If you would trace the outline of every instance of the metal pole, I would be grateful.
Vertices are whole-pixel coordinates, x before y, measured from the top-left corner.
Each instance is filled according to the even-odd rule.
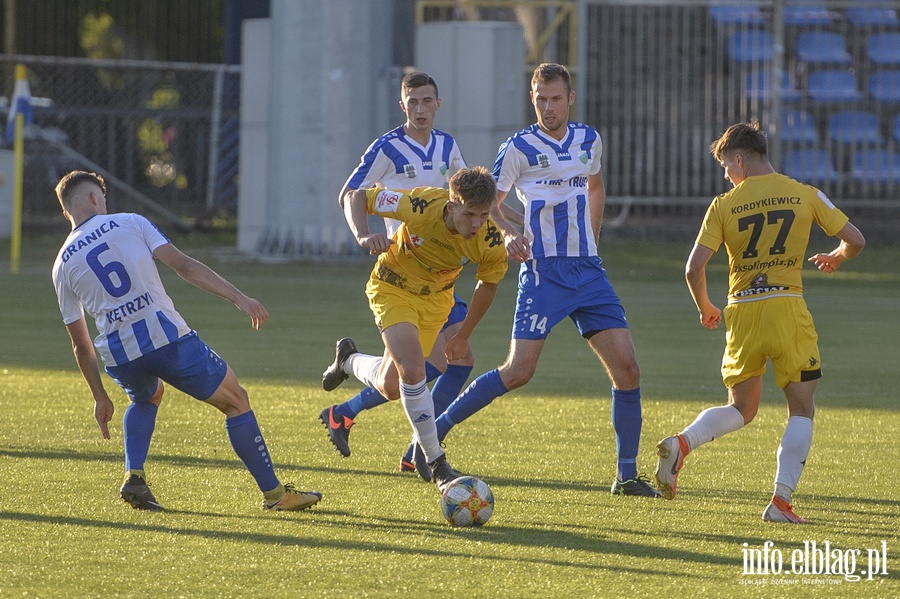
[[[218,167],[220,124],[224,77],[224,69],[217,69],[214,76],[214,83],[209,145],[208,171],[207,175],[206,204],[207,209],[213,208],[215,201],[215,190]]]
[[[588,0],[578,0],[576,22],[577,34],[576,47],[577,69],[575,106],[575,115],[579,121],[585,121],[587,117],[587,100],[588,58],[587,45],[588,13]]]

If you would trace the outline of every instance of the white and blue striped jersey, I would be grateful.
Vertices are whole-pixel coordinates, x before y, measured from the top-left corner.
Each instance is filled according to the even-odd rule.
[[[152,252],[169,241],[149,220],[137,214],[121,213],[109,215],[95,215],[77,226],[67,238],[54,263],[52,275],[64,324],[71,324],[86,313],[94,319],[98,333],[93,343],[106,366],[122,365],[178,339],[191,331],[163,287]]]
[[[460,150],[452,136],[432,128],[429,144],[425,147],[406,135],[402,125],[378,137],[366,150],[359,164],[350,176],[346,184],[347,190],[366,189],[377,186],[393,190],[410,190],[417,187],[444,187],[451,176],[466,165]],[[400,222],[393,219],[385,219],[388,235],[392,236]]]
[[[524,233],[531,246],[533,258],[597,255],[596,235],[592,229],[587,194],[587,176],[599,173],[601,166],[602,142],[597,131],[589,126],[569,121],[567,135],[559,142],[543,132],[534,124],[513,135],[500,146],[493,172],[499,192],[509,192],[514,186],[524,207]]]

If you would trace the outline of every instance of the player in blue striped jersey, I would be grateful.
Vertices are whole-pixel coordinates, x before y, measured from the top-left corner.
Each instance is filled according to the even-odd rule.
[[[531,97],[538,122],[510,137],[500,148],[493,172],[498,184],[498,206],[514,186],[524,207],[523,234],[517,231],[498,207],[491,215],[503,232],[509,257],[521,263],[516,311],[509,355],[503,365],[477,378],[437,420],[439,438],[443,440],[450,429],[502,395],[527,383],[534,374],[545,340],[554,326],[569,316],[605,368],[612,383],[612,420],[616,437],[618,469],[611,491],[615,494],[659,497],[659,493],[648,484],[649,479],[638,475],[636,463],[642,423],[640,392],[640,371],[623,308],[607,277],[596,250],[605,200],[601,163],[602,141],[594,128],[567,120],[575,96],[567,68],[557,64],[542,64],[533,72]]]
[[[145,482],[144,466],[164,389],[163,381],[220,410],[225,416],[225,429],[234,450],[254,478],[264,497],[263,508],[277,510],[297,510],[309,508],[322,498],[318,491],[296,491],[291,483],[282,484],[276,476],[270,455],[246,394],[232,369],[198,337],[176,310],[161,281],[154,258],[172,268],[189,283],[227,299],[248,316],[256,330],[268,319],[268,312],[256,299],[251,299],[204,264],[181,253],[147,218],[131,213],[107,214],[105,180],[93,173],[75,170],[62,178],[55,189],[62,208],[72,228],[56,259],[51,273],[64,323],[72,341],[76,362],[94,398],[94,414],[104,439],[110,439],[108,426],[115,408],[103,385],[97,358],[98,352],[108,373],[132,400],[123,417],[126,477],[120,492],[122,499],[136,509],[163,510]],[[92,342],[85,313],[94,320],[98,334]]]
[[[434,117],[441,104],[436,82],[427,73],[409,72],[402,80],[400,106],[406,116],[406,122],[379,137],[369,146],[339,194],[339,202],[342,207],[346,194],[355,190],[379,187],[394,190],[409,190],[419,187],[445,187],[450,177],[466,165],[458,145],[451,135],[433,128]],[[455,295],[456,304],[427,362],[427,380],[435,380],[432,390],[436,413],[440,413],[458,395],[473,369],[474,357],[470,347],[463,358],[448,363],[444,355],[445,342],[456,334],[468,311],[466,303]],[[336,449],[345,457],[350,456],[349,431],[359,413],[388,402],[376,389],[367,387],[346,402],[323,409],[320,416]],[[400,461],[400,471],[413,471],[412,444]],[[396,219],[384,218],[388,237],[392,237],[400,223]]]

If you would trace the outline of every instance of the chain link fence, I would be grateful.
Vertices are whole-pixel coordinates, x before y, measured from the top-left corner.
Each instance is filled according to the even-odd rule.
[[[110,183],[109,203],[111,211],[141,210],[184,230],[223,219],[232,221],[236,213],[239,139],[240,66],[1,55],[0,86],[10,94],[14,84],[14,64],[25,64],[34,104],[34,125],[26,131],[23,221],[28,225],[39,225],[49,219],[57,219],[59,210],[53,189],[60,176],[76,167],[102,173]]]

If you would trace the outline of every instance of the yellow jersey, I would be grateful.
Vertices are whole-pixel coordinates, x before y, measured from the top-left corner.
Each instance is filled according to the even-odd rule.
[[[421,187],[408,191],[399,191],[374,188],[367,190],[368,213],[401,221],[389,250],[379,255],[371,277],[417,295],[427,295],[452,289],[463,267],[470,262],[479,264],[475,277],[486,283],[498,283],[507,271],[507,257],[502,235],[493,222],[489,218],[476,236],[465,240],[461,235],[451,233],[444,221],[444,209],[449,201],[449,191],[442,188]]]
[[[716,197],[708,208],[696,242],[715,251],[724,243],[728,252],[729,268],[728,303],[737,303],[784,296],[802,296],[802,270],[813,222],[821,227],[827,235],[832,236],[839,232],[848,221],[848,217],[831,202],[822,191],[778,173],[748,177],[728,192]]]

